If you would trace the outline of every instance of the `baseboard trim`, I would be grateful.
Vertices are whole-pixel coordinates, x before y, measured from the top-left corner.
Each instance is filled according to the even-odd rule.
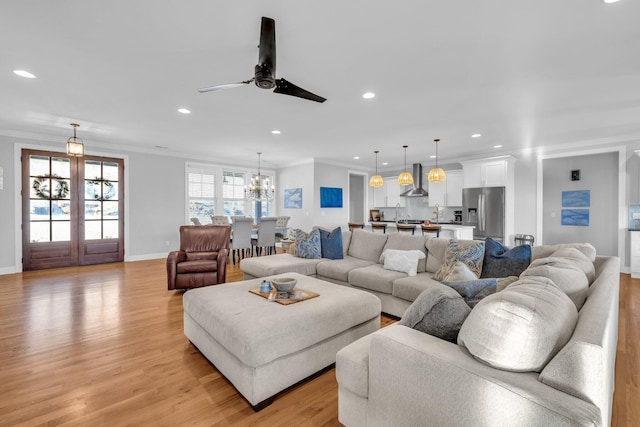
[[[125,255],[124,261],[127,262],[141,261],[155,259],[159,259],[166,258],[168,254],[168,252],[163,252],[165,253],[148,254],[131,256],[127,256]]]
[[[13,274],[21,272],[17,267],[2,267],[4,268],[0,268],[0,275],[2,275]]]

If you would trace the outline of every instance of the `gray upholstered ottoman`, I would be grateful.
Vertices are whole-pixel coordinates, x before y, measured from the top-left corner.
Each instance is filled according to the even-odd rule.
[[[262,279],[255,279],[189,290],[184,296],[184,330],[187,337],[200,351],[237,389],[256,410],[270,404],[277,393],[334,363],[337,351],[354,341],[379,329],[381,307],[380,300],[372,294],[294,273],[278,275],[298,278],[297,288],[319,293],[319,297],[288,305],[271,302],[248,291],[259,287]]]

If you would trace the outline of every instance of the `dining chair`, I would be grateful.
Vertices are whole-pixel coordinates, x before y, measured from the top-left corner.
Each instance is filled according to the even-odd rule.
[[[252,246],[256,248],[258,256],[260,256],[263,248],[265,248],[267,254],[275,253],[275,237],[277,217],[262,217],[260,221],[257,233],[258,233],[257,238],[252,238]]]
[[[289,220],[290,220],[290,216],[279,216],[277,217],[276,226],[276,238],[281,239],[287,236],[288,234],[288,228],[287,228]]]
[[[211,215],[212,225],[229,225],[229,220],[227,216],[221,215],[213,215],[212,217]]]
[[[231,256],[233,264],[235,265],[237,259],[243,258],[252,252],[252,245],[251,238],[253,222],[253,217],[237,216],[231,216],[232,224],[232,235],[231,242],[232,256]]]

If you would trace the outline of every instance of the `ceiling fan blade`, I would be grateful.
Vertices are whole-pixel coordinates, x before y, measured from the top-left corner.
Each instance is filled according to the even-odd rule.
[[[269,70],[271,78],[275,78],[276,64],[276,51],[275,28],[275,22],[272,18],[262,17],[259,51],[258,65]]]
[[[229,89],[246,85],[251,83],[254,79],[250,79],[245,81],[233,83],[217,85],[208,87],[200,88],[199,87],[198,92],[202,93],[220,90]]]
[[[316,95],[297,86],[287,81],[283,78],[276,80],[276,87],[274,90],[275,93],[279,93],[302,98],[314,101],[321,103],[327,99],[317,95]]]

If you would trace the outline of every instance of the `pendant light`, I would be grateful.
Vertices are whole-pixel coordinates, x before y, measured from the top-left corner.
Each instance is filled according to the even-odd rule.
[[[380,187],[384,185],[384,182],[382,177],[378,174],[377,165],[378,155],[379,151],[377,150],[375,151],[374,151],[376,158],[375,175],[374,175],[370,178],[369,185],[372,187]]]
[[[407,145],[403,145],[404,151],[405,151],[404,156],[405,156],[404,167],[404,172],[400,174],[400,175],[397,180],[398,184],[401,185],[412,185],[414,181],[412,176],[408,171],[407,173],[406,162],[406,150],[408,146]]]
[[[438,147],[439,139],[435,139],[434,141],[436,144],[436,166],[429,171],[428,176],[428,182],[444,182],[446,179],[446,175],[443,169],[438,167]]]
[[[74,130],[73,137],[70,137],[67,142],[67,154],[73,156],[78,157],[82,157],[84,154],[84,146],[82,138],[76,138],[76,129],[80,124],[72,123],[70,124]]]

